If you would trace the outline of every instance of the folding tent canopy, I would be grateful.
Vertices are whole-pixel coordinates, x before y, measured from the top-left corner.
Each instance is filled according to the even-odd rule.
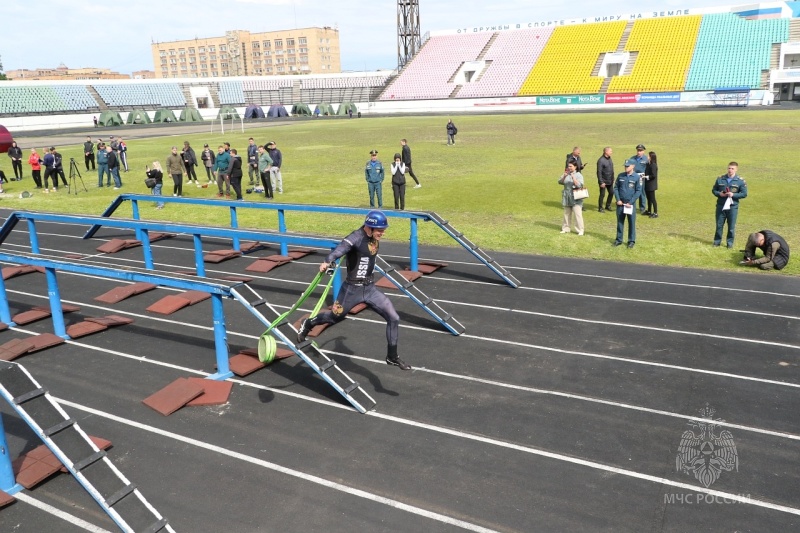
[[[129,124],[149,124],[152,122],[147,112],[143,110],[134,110],[129,113],[126,123]]]
[[[186,107],[180,112],[179,122],[202,122],[203,119],[198,110],[194,108],[190,107]]]

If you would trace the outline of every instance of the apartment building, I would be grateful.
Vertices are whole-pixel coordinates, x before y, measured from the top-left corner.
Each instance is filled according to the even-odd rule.
[[[206,78],[236,76],[261,76],[339,73],[341,68],[339,37],[338,29],[326,27],[307,28],[255,33],[244,30],[227,31],[224,36],[155,43],[151,45],[156,78]]]

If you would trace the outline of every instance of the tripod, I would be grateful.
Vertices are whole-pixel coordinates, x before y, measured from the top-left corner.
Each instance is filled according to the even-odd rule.
[[[72,193],[73,188],[74,186],[74,194],[77,195],[78,193],[78,187],[76,179],[80,179],[81,184],[83,187],[85,192],[88,192],[77,165],[75,159],[71,157],[70,162],[70,166],[69,181],[68,194]]]

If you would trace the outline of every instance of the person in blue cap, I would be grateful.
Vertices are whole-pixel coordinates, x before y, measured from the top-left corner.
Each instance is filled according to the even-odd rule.
[[[617,207],[616,211],[617,219],[617,232],[616,239],[612,246],[618,246],[622,244],[624,225],[627,217],[628,222],[628,239],[627,248],[633,248],[636,241],[636,232],[635,228],[636,212],[635,203],[642,193],[642,188],[639,174],[635,172],[636,162],[633,158],[625,161],[625,172],[618,175],[614,187],[614,196],[616,200]],[[630,213],[624,213],[626,207],[630,209]]]
[[[373,272],[381,238],[388,227],[388,220],[384,213],[378,210],[373,210],[368,213],[362,226],[344,238],[319,266],[320,272],[324,272],[340,257],[346,257],[346,278],[330,311],[325,312],[303,321],[297,336],[298,343],[304,342],[311,329],[320,324],[335,324],[345,319],[352,308],[360,303],[365,303],[386,320],[387,354],[386,363],[404,370],[409,370],[413,368],[399,357],[397,346],[398,342],[399,316],[389,298],[375,287],[373,280]]]

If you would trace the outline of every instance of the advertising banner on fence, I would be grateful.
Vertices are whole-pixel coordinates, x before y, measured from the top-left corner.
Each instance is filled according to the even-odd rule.
[[[541,96],[536,98],[536,105],[572,105],[595,104],[603,104],[605,100],[604,95],[571,95],[567,96]]]
[[[656,103],[681,102],[681,92],[668,92],[666,93],[643,93],[639,95],[639,103]]]
[[[637,103],[639,99],[639,95],[634,93],[625,93],[623,94],[609,94],[605,95],[605,103],[609,104]]]

